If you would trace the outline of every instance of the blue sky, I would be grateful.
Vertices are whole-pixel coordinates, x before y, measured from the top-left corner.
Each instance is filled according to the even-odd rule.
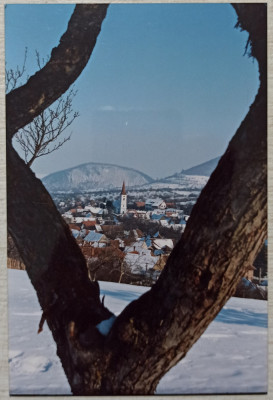
[[[74,108],[81,114],[71,127],[73,137],[58,151],[35,161],[32,168],[37,174],[42,175],[90,161],[111,163],[131,167],[146,173],[154,178],[166,176],[221,155],[244,117],[257,92],[258,84],[258,73],[257,62],[243,55],[248,34],[235,29],[236,13],[229,4],[111,4],[94,51],[86,68],[76,82],[77,96],[74,101]],[[10,68],[22,63],[25,47],[28,47],[27,72],[31,74],[36,71],[35,50],[39,51],[42,57],[47,57],[65,30],[74,5],[55,5],[26,4],[22,5],[7,5],[6,10],[6,63]]]

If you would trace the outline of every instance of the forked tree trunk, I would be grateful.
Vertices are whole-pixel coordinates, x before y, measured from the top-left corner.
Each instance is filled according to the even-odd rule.
[[[252,54],[257,57],[260,69],[260,89],[252,106],[195,205],[183,236],[173,251],[157,283],[146,293],[137,300],[129,304],[116,319],[112,328],[107,336],[101,335],[95,326],[102,320],[107,319],[112,315],[100,301],[98,284],[89,281],[85,261],[68,227],[62,219],[43,185],[25,165],[8,142],[8,220],[9,230],[19,250],[37,294],[46,319],[57,345],[57,350],[73,393],[78,395],[105,394],[150,394],[154,392],[161,377],[183,357],[204,331],[233,293],[239,280],[260,249],[266,237],[267,217],[267,154],[266,51],[256,52],[257,43],[266,49],[266,9],[264,5],[241,4],[235,7],[240,19],[241,27],[249,31],[252,44]]]

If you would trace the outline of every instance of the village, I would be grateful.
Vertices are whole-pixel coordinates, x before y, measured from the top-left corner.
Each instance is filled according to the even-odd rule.
[[[135,196],[135,189],[127,189],[124,181],[120,190],[110,193],[105,192],[97,193],[52,193],[52,197],[58,210],[69,227],[86,260],[89,278],[95,280],[122,283],[145,286],[152,286],[158,279],[174,247],[179,240],[186,227],[190,212],[195,203],[189,191],[190,206],[175,202],[168,196],[164,199],[155,192],[146,198],[144,190],[141,199],[139,195]],[[240,297],[264,298],[267,294],[267,240],[252,265],[249,265],[236,291],[236,295]],[[11,237],[8,234],[8,256],[7,263],[9,268],[18,269],[26,269],[24,264]]]
[[[73,235],[81,249],[87,263],[90,280],[98,280],[149,286],[155,283],[164,267],[171,252],[184,231],[189,217],[183,209],[176,207],[175,203],[159,197],[136,199],[130,198],[128,203],[128,193],[124,181],[119,194],[110,200],[106,197],[93,199],[92,196],[79,196],[75,198],[59,199],[55,203],[65,221],[67,222]],[[266,274],[263,250],[257,258],[254,264],[249,267],[245,274],[246,283],[255,283],[260,284]],[[245,291],[245,284],[240,290]]]
[[[69,226],[87,261],[90,279],[145,285],[151,285],[156,281],[166,262],[169,255],[185,228],[188,217],[182,210],[174,208],[174,204],[166,202],[160,198],[147,199],[143,201],[137,201],[128,207],[128,196],[124,181],[120,193],[117,199],[112,202],[108,201],[98,202],[91,200],[86,203],[82,200],[67,204],[61,200],[57,205],[60,212],[66,209],[62,216]]]

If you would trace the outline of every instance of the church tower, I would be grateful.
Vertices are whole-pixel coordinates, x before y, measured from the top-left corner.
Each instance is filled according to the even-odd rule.
[[[125,214],[127,211],[127,194],[125,188],[125,183],[123,180],[122,192],[121,190],[120,199],[120,214]]]

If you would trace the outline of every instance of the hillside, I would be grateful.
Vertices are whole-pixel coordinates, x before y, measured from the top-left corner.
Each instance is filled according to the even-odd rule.
[[[181,174],[186,175],[195,175],[206,176],[210,176],[216,167],[220,159],[220,157],[217,157],[206,162],[190,168],[186,170],[182,170],[181,173]]]
[[[102,191],[116,189],[120,189],[124,180],[127,188],[140,187],[144,190],[158,190],[166,188],[172,189],[201,190],[205,185],[210,175],[216,167],[220,157],[198,165],[165,178],[160,179],[155,181],[148,175],[133,169],[116,165],[104,163],[88,163],[64,170],[53,173],[41,179],[49,192],[89,191]]]
[[[118,188],[121,188],[122,182],[125,181],[126,187],[138,186],[153,182],[153,179],[147,175],[139,171],[133,169],[110,164],[98,163],[87,163],[68,169],[50,174],[42,179],[44,185],[50,192],[55,191],[93,191],[106,190]]]
[[[216,158],[188,169],[172,175],[162,179],[160,179],[149,184],[147,184],[142,188],[162,190],[168,188],[173,190],[177,189],[192,190],[201,190],[206,184],[211,174],[216,167],[220,158],[221,157]]]

